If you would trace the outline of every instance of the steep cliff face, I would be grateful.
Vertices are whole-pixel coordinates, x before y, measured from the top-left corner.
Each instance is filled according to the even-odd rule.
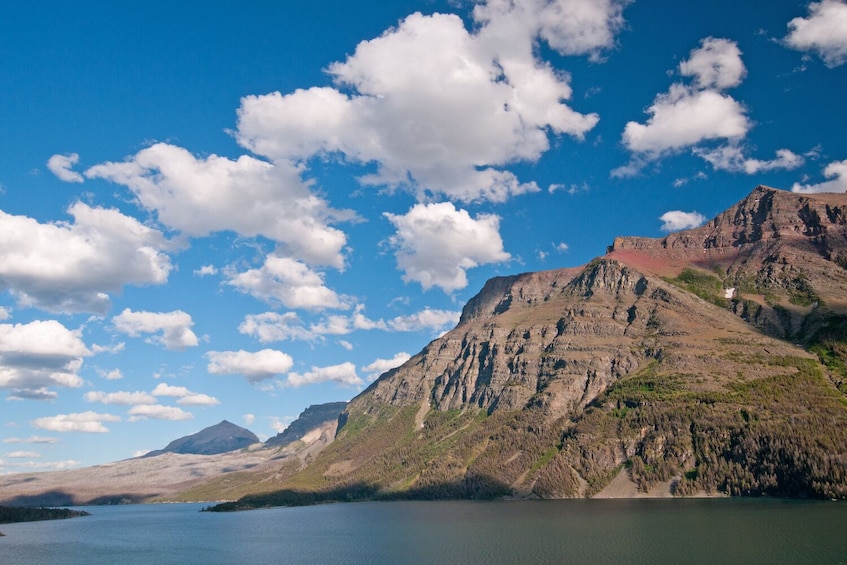
[[[830,322],[829,315],[847,316],[847,198],[842,194],[801,195],[760,186],[743,200],[702,227],[673,234],[661,239],[618,237],[610,247],[608,255],[645,272],[675,278],[685,267],[705,270],[718,277],[725,289],[731,289],[732,312],[769,334],[813,346],[818,331]]]
[[[642,492],[761,494],[847,498],[847,412],[844,385],[847,375],[847,289],[845,213],[847,195],[803,197],[762,187],[704,227],[659,239],[618,238],[607,255],[582,267],[494,278],[466,305],[457,328],[431,343],[401,367],[388,372],[350,402],[340,418],[337,438],[300,473],[279,485],[286,489],[274,496],[243,501],[242,506],[322,500],[401,497],[466,498],[501,496],[571,497],[598,494],[620,472]]]

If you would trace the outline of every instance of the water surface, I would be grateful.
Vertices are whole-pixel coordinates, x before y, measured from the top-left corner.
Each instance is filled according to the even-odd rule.
[[[0,541],[0,565],[117,563],[121,565],[183,563],[480,563],[847,563],[847,505],[839,502],[723,499],[719,500],[604,500],[465,502],[380,502],[269,509],[235,513],[200,513],[201,504],[180,504],[85,507],[93,516],[67,520],[3,525]]]

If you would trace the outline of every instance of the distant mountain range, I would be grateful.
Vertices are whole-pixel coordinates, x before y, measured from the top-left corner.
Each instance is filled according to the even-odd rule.
[[[465,305],[458,327],[427,345],[402,366],[387,372],[350,402],[308,407],[287,430],[262,445],[207,456],[178,454],[177,449],[224,449],[220,429],[179,439],[157,455],[101,467],[57,473],[0,476],[0,503],[33,503],[41,493],[67,494],[73,485],[98,485],[99,491],[78,487],[74,500],[231,500],[216,510],[329,501],[405,498],[529,498],[762,495],[847,499],[847,194],[801,195],[759,186],[746,198],[702,227],[658,238],[618,237],[605,254],[584,266],[494,278]],[[135,499],[125,485],[156,473],[168,478],[166,489],[152,481]],[[185,458],[191,458],[192,474],[187,473]]]

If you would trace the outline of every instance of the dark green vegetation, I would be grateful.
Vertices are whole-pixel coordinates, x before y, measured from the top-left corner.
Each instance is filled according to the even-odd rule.
[[[0,524],[9,523],[47,520],[62,519],[85,516],[90,516],[88,512],[63,508],[38,508],[20,507],[0,506]]]

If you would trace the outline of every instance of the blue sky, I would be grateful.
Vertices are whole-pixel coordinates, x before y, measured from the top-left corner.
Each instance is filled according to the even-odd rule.
[[[278,432],[309,404],[351,399],[381,372],[397,365],[455,324],[462,306],[492,276],[578,265],[602,254],[617,235],[655,236],[698,225],[737,202],[759,184],[803,192],[847,191],[847,110],[847,3],[840,1],[657,2],[604,0],[533,0],[358,2],[151,2],[129,6],[103,2],[4,4],[0,9],[0,396],[0,473],[69,468],[131,457],[228,418],[265,438]]]

